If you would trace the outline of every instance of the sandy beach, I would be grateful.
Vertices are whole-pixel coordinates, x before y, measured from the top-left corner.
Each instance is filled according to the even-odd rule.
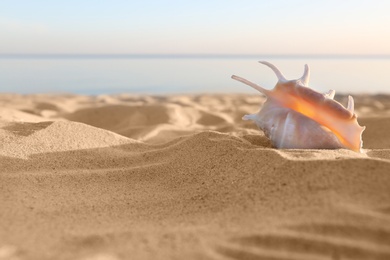
[[[334,150],[279,150],[272,148],[264,134],[252,123],[241,119],[244,114],[257,112],[265,98],[259,95],[236,94],[149,96],[124,94],[92,96],[36,94],[32,95],[0,94],[0,260],[43,259],[115,260],[126,259],[270,259],[274,260],[367,259],[390,259],[390,95],[354,95],[359,124],[366,127],[363,136],[363,154],[344,149]],[[346,105],[347,95],[338,95],[335,99]]]

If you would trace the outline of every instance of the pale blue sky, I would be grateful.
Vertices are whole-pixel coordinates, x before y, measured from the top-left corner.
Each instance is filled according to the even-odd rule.
[[[45,0],[1,0],[0,5],[0,53],[111,53],[115,54],[126,53],[167,53],[238,54],[390,54],[390,1],[382,0],[328,0],[324,1],[304,0],[272,0],[246,0],[241,1],[233,0],[161,1],[144,0],[140,1],[100,0],[69,0],[65,1]]]

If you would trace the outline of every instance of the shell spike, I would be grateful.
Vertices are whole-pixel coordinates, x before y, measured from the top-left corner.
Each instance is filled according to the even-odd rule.
[[[298,80],[301,81],[303,85],[307,87],[309,82],[310,74],[309,66],[306,63],[304,67],[304,72],[303,76]]]
[[[334,99],[335,93],[336,93],[335,90],[329,90],[328,92],[324,93],[324,95],[325,97],[330,99]]]
[[[244,120],[251,120],[255,121],[257,117],[256,114],[247,114],[249,115],[245,115],[241,118]]]
[[[354,112],[354,101],[353,97],[349,95],[348,98],[347,110],[353,114]]]
[[[260,61],[258,62],[267,66],[273,70],[277,77],[280,82],[284,82],[288,81],[280,71],[277,67],[270,63],[265,61]]]
[[[269,96],[269,93],[270,91],[250,81],[238,76],[234,75],[232,75],[231,78],[238,81],[243,83],[257,90],[263,94],[267,96]]]

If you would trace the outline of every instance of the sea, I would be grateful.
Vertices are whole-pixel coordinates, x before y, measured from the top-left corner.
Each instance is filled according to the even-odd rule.
[[[174,94],[221,93],[251,93],[256,94],[256,90],[231,79],[233,74],[243,77],[267,89],[273,88],[277,80],[271,69],[257,62],[263,60],[268,61],[277,66],[288,79],[295,79],[301,77],[305,64],[309,65],[311,74],[309,86],[317,91],[325,92],[332,88],[338,93],[390,94],[390,56],[328,55],[243,55],[154,55],[120,54],[110,55],[72,55],[66,54],[48,55],[2,54],[0,58],[0,93],[18,93],[22,94],[39,93],[69,93],[91,95],[127,93],[161,95]]]

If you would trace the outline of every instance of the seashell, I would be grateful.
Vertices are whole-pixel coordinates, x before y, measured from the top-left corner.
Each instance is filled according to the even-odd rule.
[[[338,102],[334,100],[335,91],[333,90],[323,94],[315,91],[308,87],[309,75],[309,67],[305,65],[303,77],[295,80],[287,80],[276,66],[268,62],[262,61],[259,62],[271,68],[275,73],[278,79],[276,86],[270,90],[264,88],[243,78],[233,75],[232,78],[252,87],[265,95],[267,99],[258,113],[243,116],[243,120],[253,120],[259,128],[263,130],[265,134],[276,148],[293,149],[331,149],[346,148],[360,153],[362,146],[362,133],[365,128],[359,125],[357,121],[357,117],[354,111],[354,101],[351,95],[348,98],[348,104],[346,108]]]

